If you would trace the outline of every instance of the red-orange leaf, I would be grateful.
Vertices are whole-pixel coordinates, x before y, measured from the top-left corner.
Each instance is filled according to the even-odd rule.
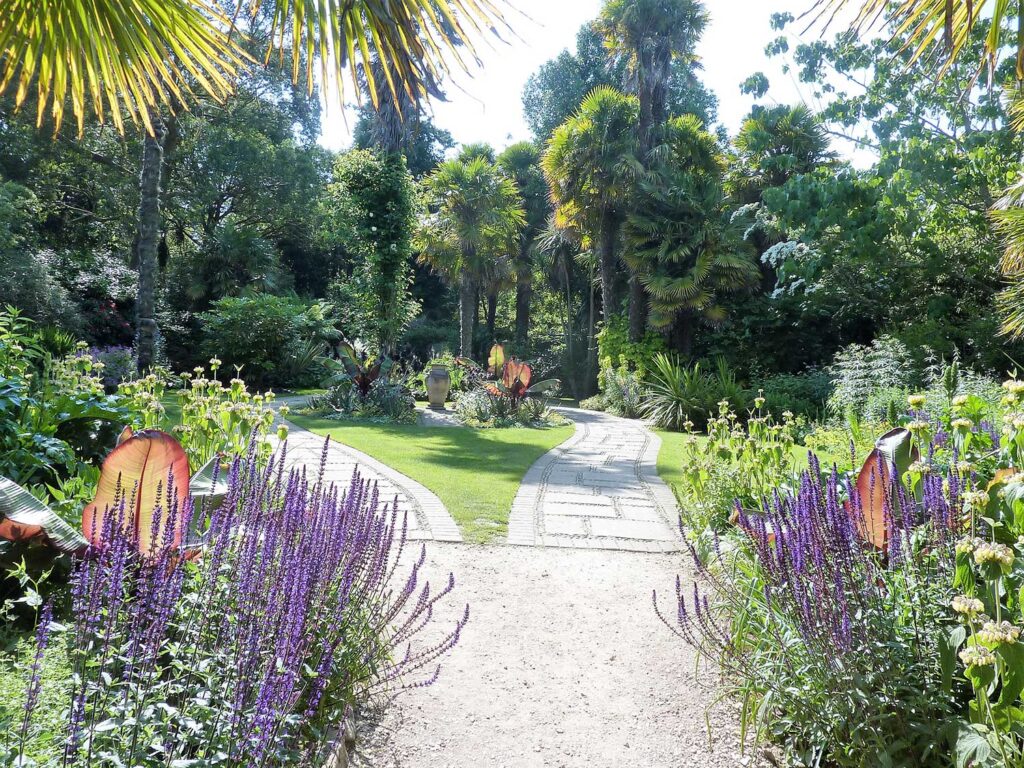
[[[123,499],[125,506],[125,529],[137,539],[139,551],[145,555],[155,554],[163,539],[162,532],[169,523],[168,508],[168,480],[172,482],[170,495],[178,500],[178,507],[172,511],[176,516],[170,545],[179,546],[182,538],[180,513],[189,493],[189,468],[187,456],[178,441],[169,434],[154,430],[146,430],[137,433],[118,445],[104,461],[95,499],[83,510],[83,531],[93,544],[98,544],[102,535],[104,516],[115,513]],[[159,531],[154,531],[154,519],[157,514]]]
[[[854,514],[858,532],[864,540],[879,549],[886,549],[889,534],[885,512],[887,501],[892,508],[896,503],[896,491],[895,486],[911,463],[919,458],[918,450],[911,445],[911,436],[908,430],[900,428],[889,431],[877,440],[874,448],[862,467],[857,479],[857,487],[860,504],[859,514],[848,505],[848,509]]]

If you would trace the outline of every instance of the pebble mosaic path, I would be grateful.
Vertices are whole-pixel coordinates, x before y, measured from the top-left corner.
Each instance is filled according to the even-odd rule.
[[[512,508],[509,523],[508,543],[517,545],[656,552],[673,552],[683,549],[677,526],[677,505],[672,492],[657,475],[657,460],[661,439],[640,422],[620,418],[602,413],[567,408],[558,410],[576,423],[576,432],[571,438],[539,459],[525,476]]]
[[[397,507],[400,514],[408,512],[408,539],[413,540],[431,540],[460,543],[462,539],[456,524],[439,498],[421,484],[366,454],[332,440],[329,444],[325,467],[325,479],[341,488],[349,486],[357,466],[361,476],[377,482],[381,501],[388,503],[397,498]],[[287,463],[291,466],[306,466],[308,471],[317,471],[323,455],[325,438],[287,421],[289,432],[287,442]],[[283,399],[282,403],[293,407],[297,404]]]

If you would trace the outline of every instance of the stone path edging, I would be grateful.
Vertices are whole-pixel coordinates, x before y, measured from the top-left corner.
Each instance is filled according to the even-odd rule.
[[[537,460],[525,476],[513,504],[509,520],[508,543],[515,545],[610,549],[650,552],[675,552],[683,548],[677,522],[678,511],[674,495],[657,474],[657,459],[662,440],[641,422],[581,409],[557,409],[577,423],[573,436]]]
[[[369,455],[330,439],[325,474],[328,481],[345,488],[351,480],[353,471],[357,466],[361,475],[377,482],[382,503],[390,503],[397,496],[399,512],[409,512],[408,538],[412,540],[433,540],[449,542],[463,542],[462,537],[455,522],[441,500],[423,485]],[[288,464],[303,465],[318,470],[326,438],[283,418],[276,418],[288,426]],[[295,408],[296,402],[291,398],[283,399],[274,405],[286,404]]]

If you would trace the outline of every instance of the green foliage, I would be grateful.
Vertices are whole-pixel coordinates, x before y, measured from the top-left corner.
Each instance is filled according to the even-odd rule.
[[[617,367],[612,366],[610,360],[606,358],[602,365],[599,381],[601,392],[599,396],[586,400],[582,407],[598,410],[606,411],[615,415],[628,418],[637,418],[641,413],[647,392],[640,372],[632,370],[625,364],[621,364]]]
[[[383,349],[392,350],[419,308],[410,296],[412,241],[415,218],[415,188],[402,156],[378,153],[368,150],[354,150],[340,155],[334,166],[334,183],[329,187],[325,204],[334,229],[328,235],[329,240],[344,247],[356,259],[351,274],[346,274],[332,285],[331,292],[341,313],[343,326],[351,336],[371,340]]]
[[[201,314],[202,328],[201,351],[209,358],[222,356],[225,369],[236,368],[247,383],[258,388],[273,386],[302,386],[310,380],[311,367],[309,357],[305,352],[308,344],[315,344],[317,353],[325,352],[328,344],[339,337],[333,323],[330,305],[316,303],[310,304],[300,300],[266,295],[219,299],[209,311]]]
[[[889,415],[894,404],[897,409],[902,409],[913,378],[909,349],[899,341],[890,337],[880,337],[872,342],[870,346],[852,345],[839,352],[829,369],[832,380],[833,390],[828,402],[829,411],[834,415],[842,417],[850,414],[859,419],[880,420]]]
[[[792,491],[802,465],[797,439],[804,422],[788,413],[778,421],[766,410],[764,398],[757,398],[753,411],[743,418],[724,400],[720,405],[717,413],[708,420],[705,437],[688,429],[689,440],[683,443],[681,481],[674,487],[686,526],[703,548],[712,543],[706,533],[713,531],[724,531],[737,503],[748,509],[759,509],[761,500],[775,489]]]
[[[629,341],[628,320],[624,315],[613,315],[605,320],[597,334],[598,352],[600,361],[607,361],[610,366],[626,366],[638,373],[640,378],[643,379],[652,359],[658,354],[667,351],[664,336],[649,330],[640,342]],[[606,363],[602,362],[602,368]]]
[[[112,443],[121,423],[129,419],[129,412],[119,398],[107,395],[92,357],[76,354],[55,358],[43,349],[35,337],[32,324],[12,309],[0,310],[0,475],[8,477],[23,485],[54,483],[74,473],[79,462],[98,459]]]
[[[760,391],[766,401],[768,410],[779,418],[786,411],[810,420],[818,418],[825,412],[826,404],[832,392],[832,381],[828,373],[823,371],[812,371],[799,374],[778,374],[763,379],[753,388]]]
[[[365,345],[358,342],[354,345],[344,343],[339,346],[339,359],[327,361],[331,373],[326,382],[328,390],[325,394],[311,399],[310,406],[312,410],[339,416],[367,419],[380,419],[394,423],[415,422],[415,401],[406,382],[390,379],[395,362],[382,354],[372,354]]]
[[[170,427],[186,452],[193,468],[202,467],[216,455],[247,455],[250,444],[254,446],[257,459],[266,459],[272,449],[266,438],[274,420],[274,412],[270,406],[275,397],[273,391],[262,394],[251,392],[243,379],[233,378],[225,385],[218,377],[223,364],[218,358],[209,360],[209,376],[205,367],[197,367],[190,373],[182,373],[180,377],[181,387],[174,393],[177,401],[176,423],[168,424],[166,409],[166,381],[156,373],[122,384],[118,392],[129,401],[136,416],[130,425],[137,430]],[[287,405],[278,409],[282,416],[288,413]]]
[[[747,394],[726,362],[720,358],[716,363],[714,373],[707,372],[699,362],[687,367],[676,357],[662,352],[655,356],[647,378],[649,392],[641,409],[641,414],[650,419],[660,428],[671,430],[689,430],[696,426],[702,427],[714,414],[722,400],[738,411],[745,409]]]
[[[528,398],[514,405],[509,397],[496,396],[482,389],[477,389],[457,394],[454,401],[454,411],[466,426],[483,428],[534,427],[565,423],[563,419],[549,411],[544,399]]]

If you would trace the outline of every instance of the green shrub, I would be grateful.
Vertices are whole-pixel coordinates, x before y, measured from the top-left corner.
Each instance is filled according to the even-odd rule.
[[[818,418],[824,413],[832,388],[831,377],[825,371],[813,371],[799,374],[779,374],[763,379],[753,389],[760,390],[766,401],[768,409],[779,418],[785,411],[810,419]]]
[[[725,401],[734,411],[741,413],[746,409],[747,393],[725,361],[720,358],[716,363],[714,373],[707,373],[699,361],[691,367],[685,365],[676,357],[661,353],[654,357],[653,365],[647,376],[649,391],[641,410],[642,415],[652,419],[658,427],[676,431],[694,427],[703,428],[707,421],[716,411],[720,402]]]
[[[891,414],[894,403],[901,409],[913,381],[913,370],[910,352],[903,343],[889,336],[881,336],[867,346],[852,344],[837,353],[828,371],[832,379],[833,390],[828,399],[828,410],[833,416],[844,417],[851,413],[861,419],[881,421]]]
[[[684,444],[682,481],[675,489],[687,528],[703,541],[706,531],[722,531],[737,502],[745,508],[758,508],[762,499],[776,489],[792,489],[799,465],[794,449],[803,420],[788,413],[782,420],[777,420],[764,409],[764,401],[759,397],[755,402],[755,409],[746,421],[724,401],[720,402],[718,413],[707,421],[707,437],[695,434]]]
[[[563,423],[563,419],[549,411],[543,399],[527,397],[515,405],[510,398],[489,394],[484,388],[462,393],[455,398],[454,409],[459,418],[468,426],[489,428],[498,427],[531,427]]]
[[[601,405],[600,409],[621,417],[634,418],[639,416],[646,392],[640,372],[630,369],[625,363],[614,368],[607,359],[601,369]]]
[[[317,357],[327,350],[327,345],[338,337],[330,312],[330,305],[315,303],[311,305],[297,299],[266,295],[227,297],[214,302],[212,310],[201,314],[202,330],[201,350],[206,358],[222,358],[225,371],[238,370],[247,383],[261,389],[273,386],[302,386],[308,384]]]

